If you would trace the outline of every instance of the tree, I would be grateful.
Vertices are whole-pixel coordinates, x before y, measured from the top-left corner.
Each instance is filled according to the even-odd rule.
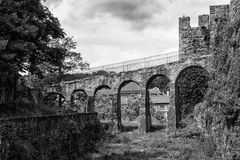
[[[75,52],[71,50],[76,49],[77,43],[73,41],[73,37],[64,37],[66,38],[54,39],[54,40],[50,42],[50,46],[51,46],[60,50],[63,52],[63,57],[57,61],[56,62],[54,65],[55,66],[50,66],[47,68],[51,68],[51,72],[57,72],[61,82],[62,79],[62,76],[68,72],[75,69],[79,69],[83,70],[89,67],[89,64],[85,62],[83,62],[83,58],[81,57],[81,53]]]
[[[170,82],[169,84],[170,81],[168,77],[164,76],[160,76],[155,78],[150,82],[149,87],[149,89],[151,89],[155,87],[160,88],[158,89],[162,91],[166,90],[169,90],[169,86]]]
[[[40,0],[1,0],[0,3],[0,59],[0,77],[2,88],[9,86],[14,92],[13,97],[16,97],[16,83],[19,76],[18,72],[25,72],[27,71],[36,74],[40,74],[41,69],[39,64],[46,62],[54,64],[60,59],[64,56],[63,52],[60,48],[55,48],[49,45],[49,42],[55,39],[59,38],[63,38],[65,35],[63,31],[60,26],[58,19],[54,17],[48,9],[48,8],[42,5]],[[12,100],[15,101],[15,98]]]
[[[0,70],[3,71],[12,73],[23,72],[28,71],[34,73],[38,73],[40,70],[38,65],[44,62],[48,62],[54,64],[57,60],[62,58],[63,54],[58,48],[53,48],[47,44],[54,39],[59,38],[63,38],[65,34],[61,28],[58,19],[53,16],[50,11],[46,7],[42,5],[40,0],[5,0],[0,2],[0,15],[1,13],[0,22],[0,47],[1,51],[0,62],[3,66],[1,64]]]

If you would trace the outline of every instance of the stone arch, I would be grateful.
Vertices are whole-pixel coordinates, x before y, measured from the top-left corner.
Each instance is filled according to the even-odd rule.
[[[182,71],[190,67],[199,67],[205,69],[208,73],[210,76],[210,69],[209,67],[211,66],[205,66],[204,64],[193,62],[189,63],[181,64],[177,64],[176,68],[172,70],[172,73],[169,78],[173,81],[171,82],[175,84],[176,81]]]
[[[86,112],[87,108],[88,99],[88,95],[84,89],[78,89],[74,90],[71,94],[71,107],[75,107],[79,108],[79,111],[77,112]]]
[[[157,74],[152,76],[147,80],[146,85],[146,92],[145,97],[146,95],[145,102],[145,106],[146,122],[146,131],[150,131],[152,128],[151,114],[150,107],[150,93],[149,91],[151,83],[156,79],[156,78],[161,77],[163,78],[161,79],[160,80],[162,84],[159,84],[158,89],[159,87],[159,91],[163,91],[164,88],[161,88],[161,86],[163,87],[167,87],[168,89],[168,93],[165,93],[169,95],[165,97],[169,99],[165,100],[167,101],[171,98],[169,97],[170,91],[170,85],[169,87],[170,81],[171,81],[169,77],[163,74]],[[170,103],[169,101],[168,104]]]
[[[123,131],[124,131],[123,124],[122,126],[121,113],[121,89],[125,86],[130,83],[134,83],[138,85],[138,86],[142,88],[142,86],[137,82],[133,80],[127,80],[123,82],[119,85],[119,86],[117,90],[117,120],[118,124],[117,127],[118,125],[118,130]]]
[[[184,117],[190,115],[193,111],[196,104],[201,102],[203,99],[206,93],[208,86],[208,82],[210,78],[210,75],[207,69],[199,65],[192,65],[184,68],[180,71],[175,80],[175,102],[176,122],[176,126],[177,128],[182,127],[180,123],[183,118]]]
[[[61,106],[62,108],[62,104],[65,102],[66,102],[66,98],[59,92],[51,92],[47,93],[43,100],[44,104],[55,103],[53,101],[57,102],[55,101],[57,101],[58,105],[56,106],[60,108]],[[50,104],[52,105],[54,104]]]
[[[92,101],[93,101],[90,107],[94,106],[93,107],[93,110],[98,113],[98,118],[99,116],[100,121],[105,122],[113,120],[113,94],[109,92],[101,92],[101,94],[98,94],[98,92],[105,89],[111,91],[111,88],[107,85],[99,85],[94,91],[94,93]]]

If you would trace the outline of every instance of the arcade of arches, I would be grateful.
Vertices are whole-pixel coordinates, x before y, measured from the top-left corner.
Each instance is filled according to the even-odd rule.
[[[194,106],[202,101],[207,90],[209,78],[209,67],[206,63],[206,61],[201,61],[204,63],[192,63],[182,64],[181,66],[174,64],[172,66],[168,65],[160,66],[159,68],[149,69],[146,73],[146,70],[126,73],[122,73],[105,77],[101,76],[91,79],[91,78],[59,85],[58,87],[54,86],[48,86],[46,101],[50,103],[49,97],[55,95],[55,106],[57,103],[59,107],[67,106],[69,105],[76,108],[75,111],[80,112],[97,112],[101,121],[110,121],[114,122],[118,129],[122,131],[126,131],[132,127],[139,130],[139,132],[147,132],[159,128],[164,128],[168,129],[182,127],[181,120],[189,116],[194,111]],[[55,88],[62,88],[56,92]]]

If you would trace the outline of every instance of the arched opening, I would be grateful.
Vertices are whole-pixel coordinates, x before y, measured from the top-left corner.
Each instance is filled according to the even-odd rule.
[[[111,90],[111,88],[107,85],[100,85],[102,86],[98,86],[95,90],[94,93],[94,97],[96,95],[98,91],[105,90]]]
[[[94,93],[94,100],[95,112],[97,112],[99,118],[102,123],[106,123],[110,122],[114,119],[113,114],[113,99],[112,101],[113,92],[112,92],[110,87],[106,85],[102,85],[102,86],[97,87]]]
[[[71,95],[71,107],[69,109],[74,112],[83,113],[87,112],[86,111],[88,102],[87,103],[88,97],[88,96],[86,92],[82,89],[76,89],[78,90],[74,90]]]
[[[147,82],[146,87],[146,97],[145,101],[146,105],[146,127],[147,131],[149,131],[159,129],[163,129],[167,127],[167,114],[170,102],[170,80],[167,76],[160,74],[152,76]]]
[[[117,113],[118,125],[118,129],[122,131],[131,131],[138,128],[138,123],[139,111],[141,104],[141,99],[142,89],[138,83],[132,80],[129,80],[122,83],[121,84],[118,89],[117,98]]]
[[[176,126],[177,128],[186,126],[184,120],[187,120],[193,118],[192,114],[194,110],[195,106],[203,100],[208,88],[209,74],[207,70],[202,67],[198,66],[190,66],[181,71],[178,76],[175,82],[175,99],[176,119]]]
[[[61,110],[63,106],[66,101],[65,97],[60,93],[56,92],[51,92],[49,93],[45,96],[43,101],[45,105],[47,105],[52,108],[57,112]]]

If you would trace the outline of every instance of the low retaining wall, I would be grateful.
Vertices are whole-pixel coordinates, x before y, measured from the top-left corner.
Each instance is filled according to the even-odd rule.
[[[97,118],[97,113],[85,113],[81,114],[56,115],[44,116],[20,117],[14,118],[0,119],[0,160],[14,159],[17,157],[21,157],[24,159],[28,160],[59,159],[63,157],[70,160],[72,159],[83,158],[84,154],[93,150],[94,150],[95,144],[101,137],[103,130]]]

